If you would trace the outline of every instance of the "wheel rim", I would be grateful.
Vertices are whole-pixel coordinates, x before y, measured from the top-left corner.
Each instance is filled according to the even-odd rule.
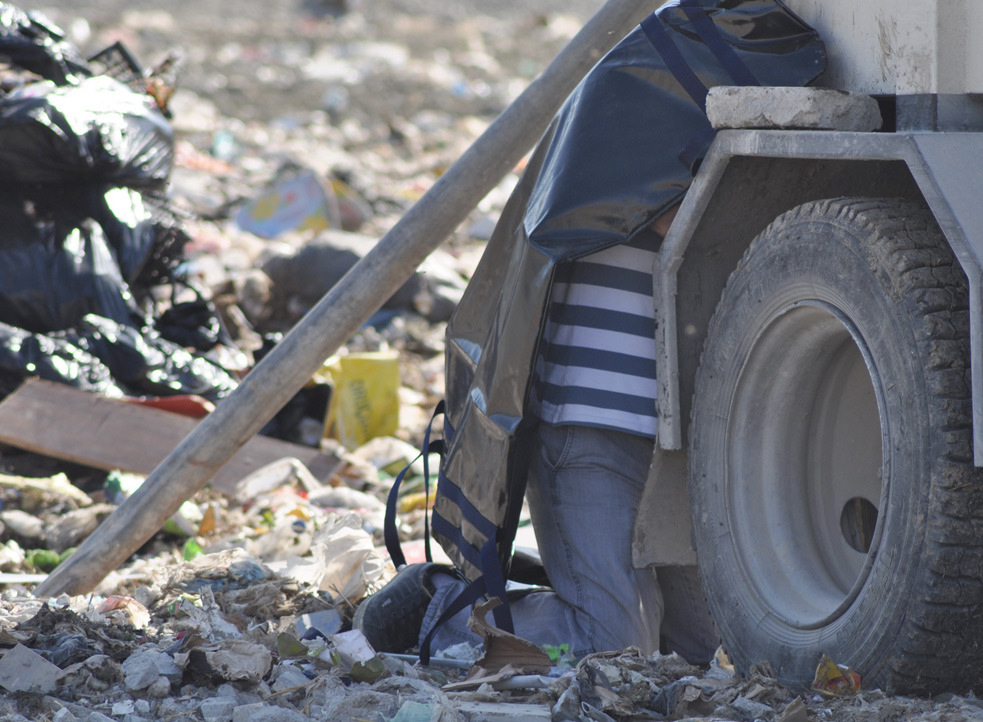
[[[728,514],[739,561],[765,610],[794,628],[807,629],[828,625],[848,608],[864,583],[877,550],[881,526],[878,512],[886,509],[886,486],[882,489],[883,445],[882,421],[883,396],[873,362],[860,333],[836,307],[821,301],[806,301],[787,306],[770,317],[755,340],[737,381],[725,440]]]

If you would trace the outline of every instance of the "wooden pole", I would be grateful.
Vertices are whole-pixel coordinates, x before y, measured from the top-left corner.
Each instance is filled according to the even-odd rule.
[[[159,530],[180,505],[204,487],[215,471],[252,437],[287,403],[315,372],[410,277],[419,264],[453,232],[481,200],[540,138],[556,111],[587,71],[612,47],[660,3],[656,0],[608,0],[535,81],[509,106],[411,209],[320,301],[152,473],[138,491],[125,501],[91,536],[34,591],[39,596],[87,593]]]

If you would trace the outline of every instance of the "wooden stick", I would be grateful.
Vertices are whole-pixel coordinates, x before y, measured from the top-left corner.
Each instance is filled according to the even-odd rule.
[[[408,279],[420,263],[462,223],[473,208],[510,171],[541,136],[557,109],[590,68],[660,2],[653,0],[608,0],[535,81],[515,100],[363,259],[358,262],[245,378],[154,471],[143,485],[34,591],[38,596],[87,593],[159,530],[180,505],[204,487],[218,467],[247,442],[307,382],[315,371]]]

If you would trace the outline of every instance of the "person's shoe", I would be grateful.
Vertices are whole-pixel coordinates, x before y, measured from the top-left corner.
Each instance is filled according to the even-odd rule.
[[[353,627],[361,632],[377,652],[403,653],[417,645],[421,628],[426,611],[435,591],[432,576],[439,572],[455,575],[454,570],[450,567],[433,563],[421,563],[404,566],[392,580],[377,592],[364,600],[357,608],[353,620]]]

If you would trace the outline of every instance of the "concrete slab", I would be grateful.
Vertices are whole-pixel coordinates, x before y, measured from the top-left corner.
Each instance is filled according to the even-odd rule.
[[[714,128],[798,129],[803,130],[832,130],[861,132],[874,131],[881,127],[882,119],[877,102],[871,96],[822,88],[735,86],[718,86],[710,89],[707,99],[707,114]]]

